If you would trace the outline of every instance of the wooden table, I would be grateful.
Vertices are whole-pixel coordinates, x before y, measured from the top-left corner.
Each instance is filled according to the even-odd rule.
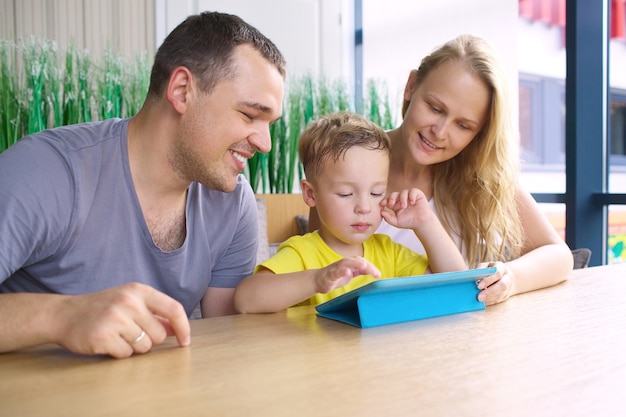
[[[575,270],[570,280],[554,287],[514,297],[506,302],[480,311],[362,330],[315,316],[313,309],[307,307],[270,315],[244,315],[192,321],[192,347],[178,348],[172,339],[148,354],[123,360],[73,355],[54,345],[0,355],[0,416],[299,416],[610,416],[626,414],[626,264]]]

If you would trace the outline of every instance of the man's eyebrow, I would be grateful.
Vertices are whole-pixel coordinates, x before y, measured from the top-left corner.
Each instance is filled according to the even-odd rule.
[[[252,108],[258,111],[265,113],[271,113],[272,109],[269,107],[257,102],[245,101],[241,101],[240,104],[245,107]]]

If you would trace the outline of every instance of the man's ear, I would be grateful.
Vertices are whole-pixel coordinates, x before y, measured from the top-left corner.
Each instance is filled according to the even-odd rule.
[[[301,187],[303,199],[306,204],[310,207],[316,207],[315,194],[312,184],[309,181],[305,180],[301,180]]]
[[[166,97],[169,103],[171,104],[175,111],[181,114],[185,113],[189,102],[190,95],[192,88],[192,81],[193,77],[189,69],[181,65],[173,70],[170,76],[166,91]]]

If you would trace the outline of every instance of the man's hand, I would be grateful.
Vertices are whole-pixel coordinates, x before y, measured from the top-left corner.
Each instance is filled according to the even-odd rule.
[[[57,326],[56,342],[73,352],[83,354],[107,354],[117,358],[129,357],[134,353],[146,353],[155,345],[162,343],[167,336],[175,335],[181,347],[190,344],[190,325],[182,305],[172,298],[146,285],[136,283],[132,283],[94,293],[67,297],[66,303],[62,304],[58,316],[60,320]]]

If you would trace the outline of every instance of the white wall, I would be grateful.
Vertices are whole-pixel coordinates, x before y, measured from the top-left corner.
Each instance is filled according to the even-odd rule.
[[[610,62],[610,68],[609,72],[610,86],[626,90],[626,40],[612,40],[610,43],[610,50],[609,54]]]
[[[566,73],[566,57],[564,45],[564,33],[559,27],[549,26],[541,22],[531,22],[527,19],[521,17],[518,21],[518,36],[517,40],[518,54],[518,66],[519,72],[560,79],[564,80]]]
[[[161,43],[165,36],[188,15],[205,11],[217,11],[236,14],[257,28],[273,41],[286,57],[288,76],[297,76],[307,74],[323,74],[331,79],[351,76],[353,69],[353,40],[354,26],[352,0],[266,0],[262,1],[252,0],[157,0],[157,46]]]
[[[155,0],[110,0],[104,1],[82,0],[0,0],[0,38],[18,43],[32,36],[36,38],[56,42],[59,51],[65,52],[69,44],[73,44],[75,50],[88,50],[93,58],[101,58],[105,50],[110,49],[132,63],[138,54],[147,51],[151,54],[155,47],[153,33],[155,29]]]
[[[401,93],[410,70],[416,67],[422,58],[438,45],[462,33],[474,33],[488,38],[501,56],[510,80],[514,109],[517,105],[517,38],[518,4],[516,0],[439,0],[435,2],[396,0],[363,0],[363,78],[383,80],[388,88],[392,103],[398,103],[397,108],[391,110],[399,112]],[[157,0],[157,18],[163,16],[157,24],[157,45],[161,43],[163,37],[188,15],[205,10],[215,10],[237,14],[255,26],[276,43],[288,60],[288,75],[300,75],[309,71],[315,74],[323,74],[331,79],[344,78],[349,85],[353,85],[353,67],[354,21],[353,0],[268,0],[261,2],[254,0]]]
[[[566,51],[564,47],[564,31],[557,27],[547,25],[541,22],[531,22],[527,19],[522,18],[518,19],[518,36],[517,40],[518,50],[518,67],[520,72],[565,80],[566,74]],[[610,87],[626,90],[626,40],[610,40],[609,63]]]

